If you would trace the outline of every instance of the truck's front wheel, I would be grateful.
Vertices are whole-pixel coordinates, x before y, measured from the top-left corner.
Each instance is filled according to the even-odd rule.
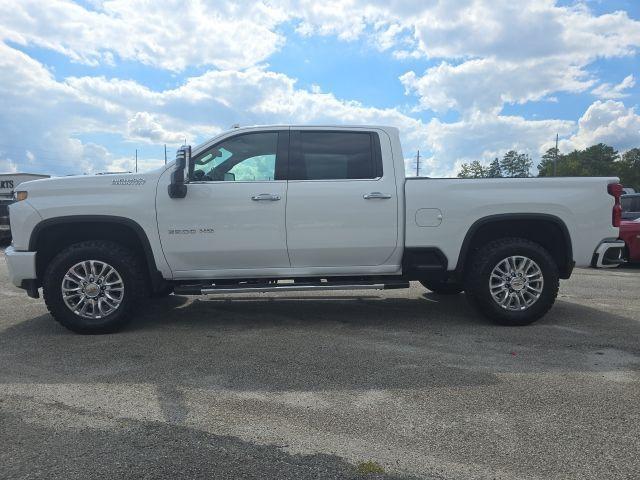
[[[548,251],[538,244],[522,238],[504,238],[489,243],[476,252],[466,276],[465,290],[471,301],[484,315],[503,325],[525,325],[533,322],[546,314],[553,304],[557,296],[559,285],[558,267]]]
[[[107,241],[86,241],[72,245],[58,254],[51,262],[46,270],[43,281],[44,300],[50,312],[57,321],[74,332],[86,334],[108,333],[119,330],[130,320],[132,312],[144,290],[142,271],[139,261],[132,252],[118,244]]]

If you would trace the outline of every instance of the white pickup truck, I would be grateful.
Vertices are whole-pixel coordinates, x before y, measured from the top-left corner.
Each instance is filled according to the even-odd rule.
[[[568,279],[575,265],[601,267],[619,265],[624,245],[618,238],[621,187],[616,178],[528,178],[479,180],[406,178],[398,130],[390,127],[302,126],[273,126],[233,129],[195,148],[181,147],[175,162],[149,173],[67,177],[23,183],[9,212],[14,244],[5,250],[11,281],[35,298],[42,286],[45,302],[54,318],[73,331],[84,333],[110,332],[121,328],[132,316],[135,306],[148,298],[171,294],[199,295],[259,292],[406,288],[415,279],[437,294],[466,294],[478,311],[504,325],[525,325],[543,316],[555,301],[560,279]]]

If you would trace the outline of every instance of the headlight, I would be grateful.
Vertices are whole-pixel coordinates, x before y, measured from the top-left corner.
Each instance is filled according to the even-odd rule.
[[[26,191],[17,191],[14,193],[14,197],[15,201],[19,201],[26,200],[28,196],[28,192]]]

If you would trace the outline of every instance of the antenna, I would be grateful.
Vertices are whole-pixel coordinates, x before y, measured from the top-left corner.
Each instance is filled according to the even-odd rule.
[[[418,177],[420,176],[419,172],[420,172],[419,168],[420,162],[420,155],[419,150],[418,148],[416,159],[416,177]]]
[[[137,149],[135,149],[135,171],[137,174],[138,170],[138,162]]]
[[[558,150],[558,132],[556,136],[555,151],[553,169],[553,175],[554,177],[557,176],[557,170]]]
[[[167,162],[167,148],[165,143],[164,145],[164,163],[166,166]]]

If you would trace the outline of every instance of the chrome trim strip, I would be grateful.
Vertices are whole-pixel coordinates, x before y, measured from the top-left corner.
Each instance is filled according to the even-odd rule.
[[[205,288],[201,289],[201,294],[206,295],[237,293],[260,293],[284,291],[288,292],[297,291],[321,291],[344,290],[381,290],[385,288],[385,284],[365,284],[363,285],[353,284],[347,285],[288,285],[269,287],[254,287],[226,288]]]

